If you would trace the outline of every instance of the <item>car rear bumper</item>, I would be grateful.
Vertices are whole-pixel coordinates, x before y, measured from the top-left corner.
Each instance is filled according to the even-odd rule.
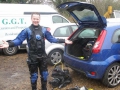
[[[80,59],[69,57],[71,56],[64,55],[64,61],[67,66],[77,71],[84,73],[87,77],[97,79],[102,79],[103,76],[105,71],[108,66],[108,63],[104,61],[96,61],[82,60],[78,60]],[[95,72],[97,74],[95,75],[91,75],[91,72]]]

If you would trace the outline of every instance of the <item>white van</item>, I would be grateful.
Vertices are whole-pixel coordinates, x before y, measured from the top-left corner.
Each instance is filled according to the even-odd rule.
[[[114,18],[120,18],[120,10],[114,10],[113,12]]]
[[[30,26],[31,24],[31,13],[34,12],[39,12],[41,16],[40,24],[41,26],[45,26],[46,27],[51,26],[56,23],[69,23],[71,22],[57,12],[56,10],[47,5],[35,4],[0,4],[0,39],[5,40],[12,40],[17,36],[19,32],[25,28]],[[26,47],[26,41],[24,41],[22,45],[17,47],[11,47],[4,49],[3,50],[4,54],[8,55],[12,55],[16,54],[19,49],[25,49]]]

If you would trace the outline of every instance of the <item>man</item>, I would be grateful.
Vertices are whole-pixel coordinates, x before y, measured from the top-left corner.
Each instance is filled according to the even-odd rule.
[[[31,82],[32,90],[36,90],[37,88],[37,83],[38,73],[38,69],[39,69],[41,77],[41,86],[42,90],[47,90],[47,79],[48,73],[46,60],[45,43],[45,37],[49,42],[54,43],[61,43],[72,44],[72,41],[61,39],[57,39],[52,36],[50,32],[46,30],[47,29],[39,25],[40,20],[40,16],[39,13],[32,13],[31,18],[32,23],[30,27],[26,28],[20,32],[20,33],[16,38],[16,39],[9,41],[8,40],[7,42],[3,40],[1,45],[0,43],[0,48],[4,48],[16,46],[21,45],[24,40],[27,39],[27,43],[29,48],[28,57],[28,65],[30,73],[30,78]]]

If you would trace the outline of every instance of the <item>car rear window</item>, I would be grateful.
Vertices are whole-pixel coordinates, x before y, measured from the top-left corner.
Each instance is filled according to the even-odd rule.
[[[74,10],[73,13],[80,19],[78,20],[85,21],[98,21],[98,19],[95,13],[93,13],[95,12],[88,9],[84,9],[84,10],[79,11],[81,10]]]
[[[98,30],[96,29],[90,28],[86,28],[80,32],[78,36],[78,38],[97,38],[98,36]]]

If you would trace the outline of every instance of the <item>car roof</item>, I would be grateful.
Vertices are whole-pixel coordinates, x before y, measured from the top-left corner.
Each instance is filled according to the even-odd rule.
[[[109,22],[108,24],[107,22],[107,27],[104,29],[109,30],[112,31],[110,30],[115,30],[119,28],[120,28],[120,22]]]
[[[120,18],[110,18],[106,19],[107,21],[108,22],[116,22],[114,23],[119,22],[120,24]]]
[[[120,26],[120,22],[108,22],[107,25],[107,27],[119,26]]]
[[[109,27],[118,26],[119,28],[120,24],[120,18],[110,18],[106,19],[107,21],[107,27]]]

